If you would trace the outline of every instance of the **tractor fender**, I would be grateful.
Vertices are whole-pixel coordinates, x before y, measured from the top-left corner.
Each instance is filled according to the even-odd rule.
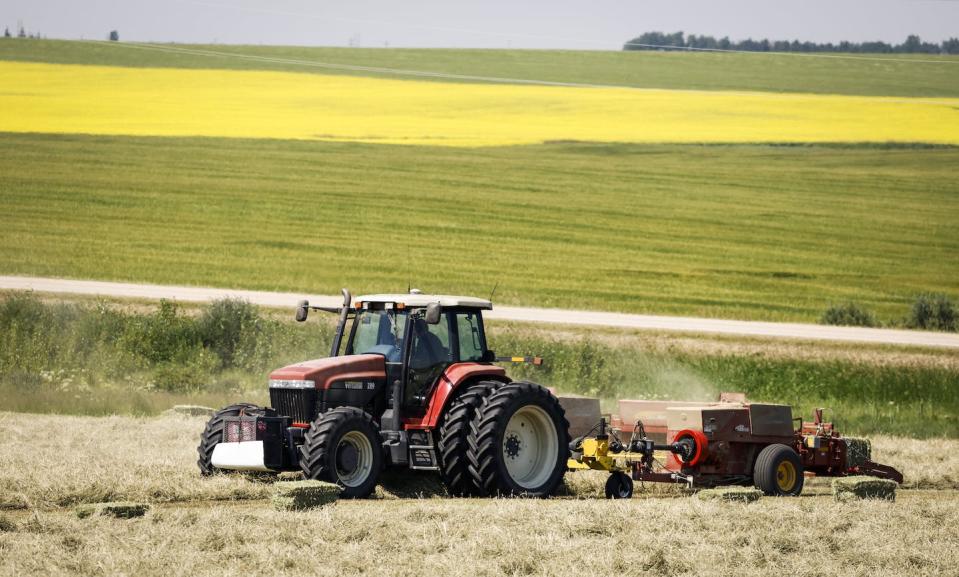
[[[494,380],[506,383],[510,382],[503,367],[475,362],[464,362],[450,365],[439,379],[423,418],[417,422],[412,420],[407,423],[408,428],[435,428],[455,391],[469,381],[480,380]]]

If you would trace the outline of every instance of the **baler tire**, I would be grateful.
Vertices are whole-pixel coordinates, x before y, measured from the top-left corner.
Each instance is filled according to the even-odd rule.
[[[801,492],[804,484],[803,467],[799,456],[794,449],[786,445],[780,444],[772,444],[762,449],[755,461],[753,479],[755,487],[768,496],[798,496]],[[786,480],[791,479],[791,484],[785,488],[781,486],[779,480],[780,467],[790,474]]]
[[[212,454],[216,445],[222,440],[223,430],[223,418],[239,416],[241,412],[262,410],[262,407],[248,403],[240,403],[225,407],[215,412],[208,421],[200,438],[200,442],[197,449],[199,457],[197,462],[201,475],[208,476],[214,474],[217,470],[211,463]]]
[[[480,495],[479,488],[469,470],[469,437],[472,421],[478,409],[489,395],[504,384],[499,381],[478,381],[466,385],[449,404],[440,427],[437,445],[441,476],[448,493],[452,496],[466,497]]]
[[[320,480],[337,484],[342,488],[340,498],[364,498],[373,493],[384,465],[384,453],[378,428],[371,415],[358,408],[352,407],[339,407],[321,414],[311,425],[300,448],[300,467],[307,479]],[[358,483],[349,483],[343,479],[337,469],[338,450],[344,442],[353,446],[360,454],[357,458],[363,460],[369,458],[368,470]],[[363,450],[369,450],[369,455],[362,455]],[[357,448],[356,443],[363,445]]]
[[[625,473],[616,471],[612,473],[607,480],[605,487],[605,494],[607,499],[627,499],[632,497],[633,493],[633,481],[631,477]]]
[[[469,439],[469,469],[481,496],[499,495],[535,497],[545,498],[553,495],[563,479],[570,453],[569,425],[564,411],[557,398],[546,388],[530,382],[514,382],[498,389],[485,400],[472,421]],[[534,430],[534,441],[549,441],[550,447],[539,446],[535,449],[537,453],[543,452],[542,468],[535,478],[522,484],[512,477],[505,453],[511,451],[509,443],[513,442],[513,450],[522,451],[526,441],[516,438],[506,439],[506,432],[515,415],[531,410],[530,424],[531,428],[547,424],[545,434],[556,434],[556,439],[539,439]],[[555,455],[549,454],[555,446]]]

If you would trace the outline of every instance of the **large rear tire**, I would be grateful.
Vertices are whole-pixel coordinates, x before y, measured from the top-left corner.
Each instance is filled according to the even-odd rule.
[[[489,395],[504,384],[498,381],[480,381],[466,385],[449,404],[439,430],[438,445],[441,476],[448,493],[453,496],[475,496],[481,494],[478,486],[469,471],[469,443],[470,427],[478,409]]]
[[[480,494],[543,497],[553,495],[561,482],[566,470],[570,440],[565,413],[557,398],[545,388],[533,383],[515,382],[500,388],[488,397],[474,417],[469,438],[469,469]]]
[[[223,422],[224,417],[234,417],[242,414],[253,414],[257,411],[262,411],[262,407],[248,403],[241,403],[228,406],[214,413],[207,423],[203,432],[197,449],[199,457],[197,462],[201,475],[209,476],[218,470],[210,463],[215,446],[222,440],[224,423]]]
[[[790,447],[780,444],[773,444],[764,448],[757,457],[754,467],[754,485],[768,496],[798,496],[801,492],[804,484],[803,467],[798,454]]]
[[[370,415],[360,409],[352,407],[339,407],[322,414],[312,424],[300,449],[300,466],[307,479],[320,480],[338,484],[342,487],[341,498],[361,498],[369,496],[375,489],[382,468],[384,459],[381,440],[378,429]]]

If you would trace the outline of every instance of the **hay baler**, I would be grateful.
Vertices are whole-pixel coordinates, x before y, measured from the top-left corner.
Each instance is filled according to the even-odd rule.
[[[768,495],[795,496],[801,493],[806,475],[829,476],[868,475],[903,483],[902,474],[892,467],[872,462],[868,441],[842,437],[831,423],[822,421],[822,409],[816,410],[813,423],[794,418],[790,406],[744,402],[694,406],[664,407],[666,426],[665,442],[650,437],[640,419],[631,428],[623,426],[621,421],[611,428],[603,417],[591,433],[571,442],[572,456],[568,464],[570,469],[603,469],[611,473],[606,486],[606,496],[610,498],[627,498],[632,495],[633,481],[679,483],[692,487],[713,487],[727,485],[753,485]],[[665,457],[665,463],[657,460],[657,454]]]

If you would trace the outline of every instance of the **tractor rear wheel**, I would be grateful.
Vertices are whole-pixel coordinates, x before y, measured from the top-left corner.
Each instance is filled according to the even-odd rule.
[[[450,403],[439,429],[438,445],[441,475],[445,486],[449,494],[455,496],[474,496],[479,494],[479,489],[469,471],[469,459],[468,454],[470,427],[478,409],[489,395],[504,384],[498,381],[480,381],[466,385]]]
[[[803,469],[799,456],[792,448],[781,444],[774,444],[766,447],[759,453],[754,466],[754,485],[767,496],[798,496],[801,492],[804,484]]]
[[[552,495],[562,481],[569,455],[569,427],[564,411],[556,397],[545,388],[534,383],[514,382],[498,389],[487,398],[474,417],[469,438],[469,470],[481,495],[507,495],[545,497]]]
[[[207,423],[203,432],[197,449],[199,457],[197,463],[202,475],[207,476],[213,474],[217,469],[211,465],[212,454],[216,445],[222,440],[224,423],[223,422],[224,417],[235,417],[241,414],[254,414],[263,408],[256,405],[247,403],[241,403],[228,406],[214,413]]]
[[[339,407],[322,414],[312,424],[300,449],[300,466],[307,479],[320,480],[338,484],[342,487],[341,498],[360,498],[368,496],[374,491],[382,468],[384,459],[379,432],[371,416],[360,409],[352,407]]]

